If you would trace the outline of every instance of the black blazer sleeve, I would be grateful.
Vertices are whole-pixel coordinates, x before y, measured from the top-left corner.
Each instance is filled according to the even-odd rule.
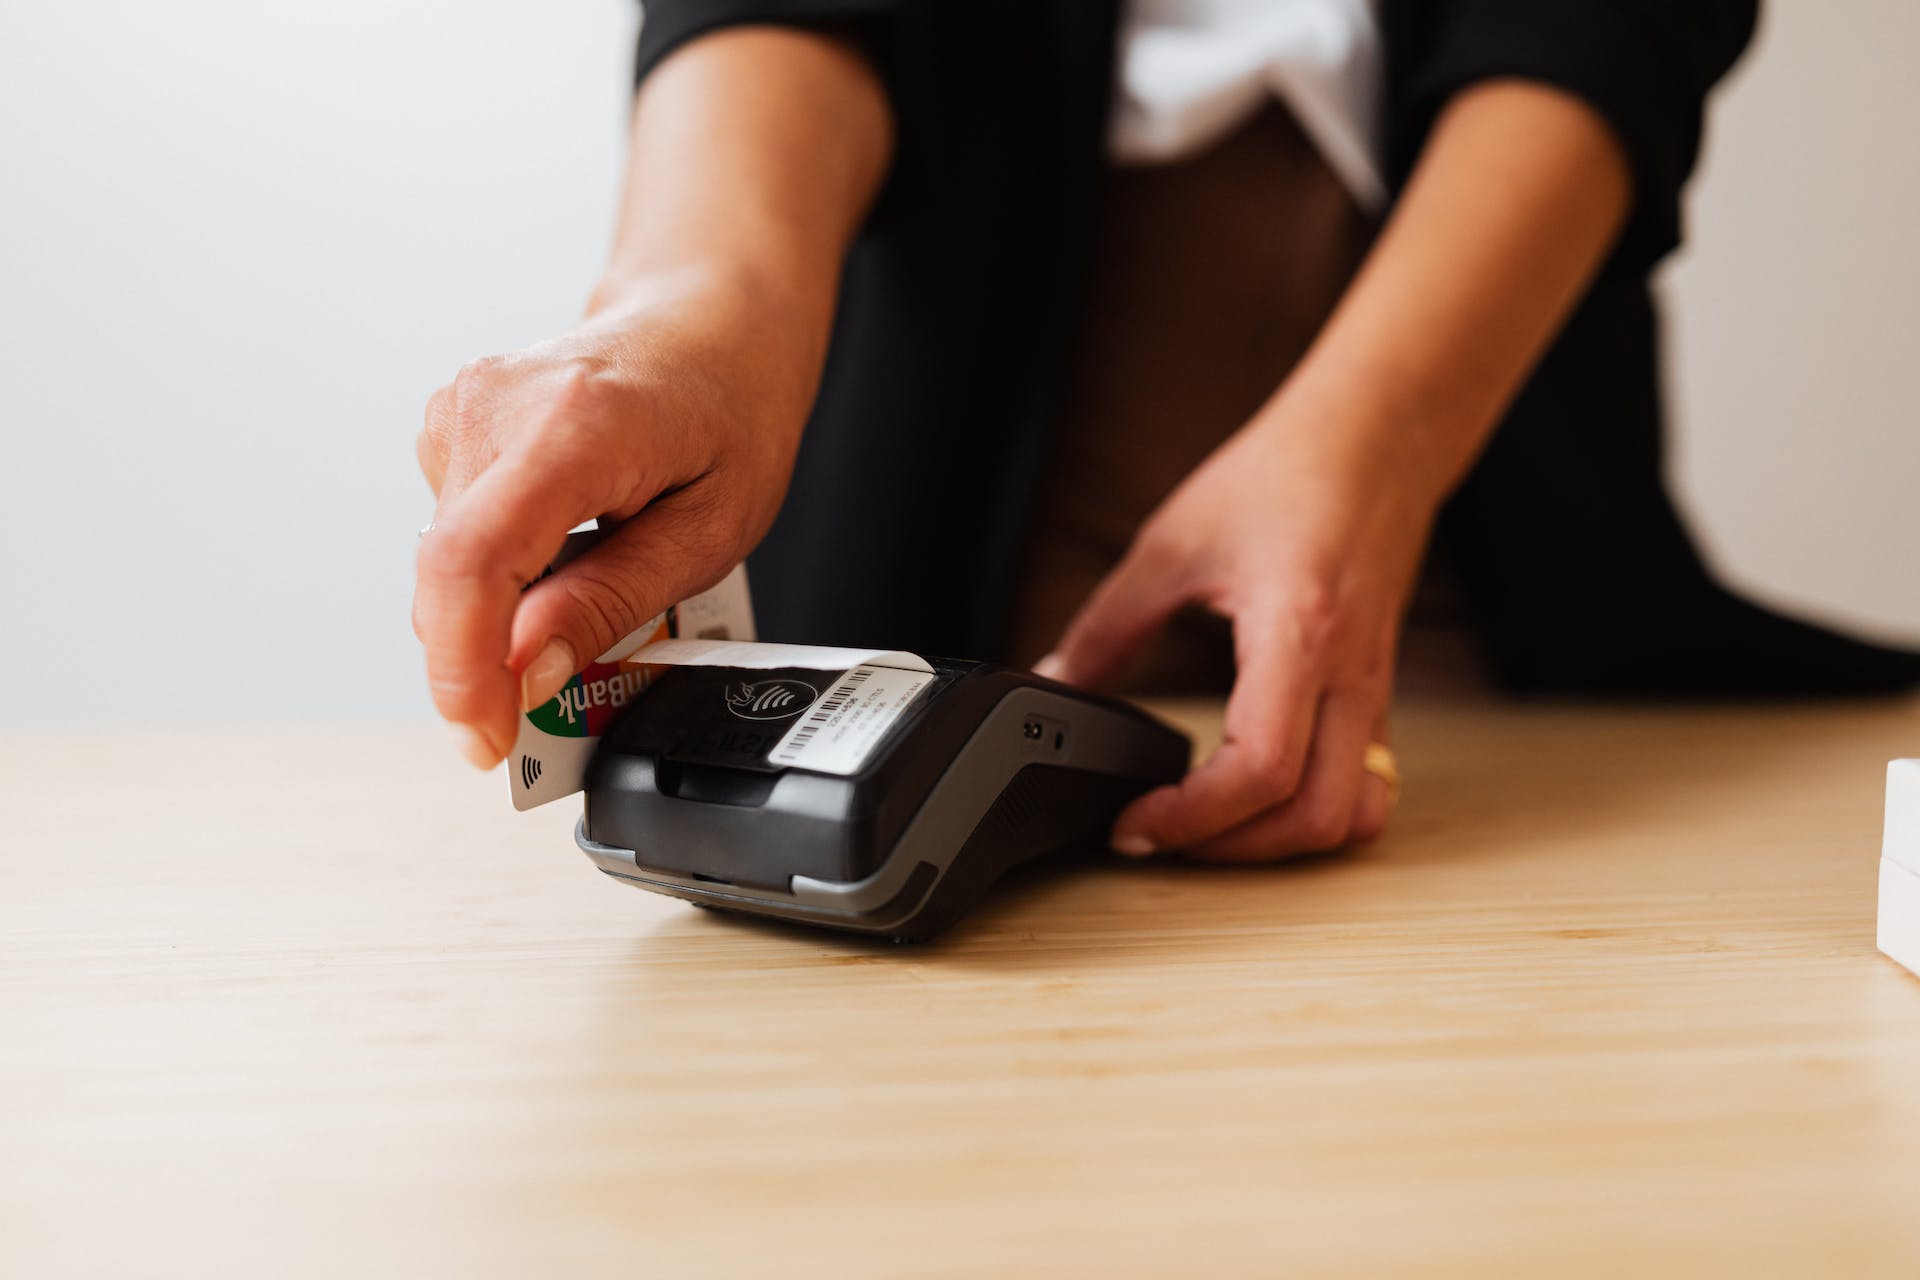
[[[644,0],[636,66],[636,83],[644,78],[659,61],[681,45],[698,36],[723,27],[751,23],[812,26],[841,26],[880,28],[902,9],[904,0]]]
[[[1678,244],[1681,234],[1680,194],[1698,155],[1705,95],[1745,49],[1757,20],[1757,0],[1386,0],[1382,13],[1387,59],[1387,154],[1396,187],[1405,180],[1439,111],[1452,95],[1479,80],[1520,77],[1557,86],[1589,103],[1613,126],[1628,154],[1635,182],[1635,207],[1619,253],[1628,266],[1644,268]]]

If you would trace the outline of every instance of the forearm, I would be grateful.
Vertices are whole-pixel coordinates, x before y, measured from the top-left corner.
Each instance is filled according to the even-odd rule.
[[[1524,82],[1492,82],[1462,94],[1444,111],[1386,229],[1284,396],[1364,398],[1372,412],[1341,417],[1359,425],[1355,446],[1405,458],[1436,505],[1458,483],[1608,253],[1629,209],[1631,180],[1625,155],[1605,122],[1585,104],[1554,89]]]
[[[892,155],[892,119],[884,89],[866,59],[850,44],[827,35],[778,28],[740,27],[698,38],[668,58],[644,81],[633,110],[626,181],[610,261],[588,307],[591,315],[617,310],[660,278],[688,271],[722,270],[734,279],[826,307],[829,314],[843,259],[883,180]]]

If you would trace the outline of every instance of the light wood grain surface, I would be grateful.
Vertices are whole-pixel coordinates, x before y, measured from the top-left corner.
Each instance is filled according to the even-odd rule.
[[[0,1275],[913,1276],[1920,1274],[1920,983],[1873,952],[1873,903],[1884,761],[1920,751],[1920,715],[1910,703],[1678,711],[1421,705],[1399,716],[1410,785],[1394,831],[1373,849],[1275,871],[1098,862],[1026,880],[939,945],[909,950],[733,921],[611,882],[571,847],[573,801],[516,816],[499,777],[472,775],[432,732],[220,732],[6,741],[0,763]],[[1208,707],[1175,708],[1203,734],[1218,723]]]

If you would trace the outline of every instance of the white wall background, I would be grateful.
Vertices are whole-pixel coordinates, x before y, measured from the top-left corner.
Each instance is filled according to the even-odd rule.
[[[1728,87],[1713,120],[1708,162],[1692,199],[1693,244],[1670,274],[1670,359],[1677,419],[1675,489],[1723,574],[1762,598],[1887,639],[1920,644],[1920,331],[1920,83],[1910,59],[1920,44],[1920,5],[1911,0],[1765,0],[1761,38]]]
[[[333,0],[322,6],[76,0],[9,8],[0,62],[0,519],[6,579],[0,601],[0,724],[418,718],[430,713],[406,616],[415,533],[431,505],[411,458],[424,397],[466,357],[534,341],[573,320],[603,251],[617,173],[634,15],[629,0]],[[1769,596],[1891,635],[1920,641],[1920,591],[1903,562],[1920,539],[1917,325],[1920,290],[1920,168],[1912,160],[1920,91],[1907,63],[1920,41],[1920,7],[1907,0],[1776,3],[1761,47],[1719,109],[1708,176],[1694,200],[1696,247],[1674,270],[1678,486],[1722,565]]]

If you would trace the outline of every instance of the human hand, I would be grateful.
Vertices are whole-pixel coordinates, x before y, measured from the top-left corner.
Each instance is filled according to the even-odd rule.
[[[1442,497],[1463,477],[1504,410],[1602,263],[1632,204],[1632,176],[1625,151],[1605,119],[1574,95],[1532,82],[1496,79],[1457,94],[1445,108],[1365,265],[1303,362],[1259,416],[1203,464],[1146,523],[1121,565],[1094,591],[1043,672],[1089,685],[1110,680],[1181,604],[1198,603],[1232,618],[1238,669],[1220,750],[1178,785],[1146,794],[1117,819],[1112,843],[1124,853],[1178,848],[1203,859],[1256,860],[1327,848],[1380,831],[1390,802],[1386,784],[1363,770],[1366,744],[1383,734],[1401,612]]]
[[[511,749],[520,709],[548,700],[575,672],[673,602],[711,586],[740,561],[770,525],[780,504],[824,357],[831,302],[800,305],[766,283],[701,268],[686,268],[636,283],[621,300],[565,336],[516,353],[473,361],[431,398],[418,444],[419,462],[438,499],[432,525],[419,547],[412,623],[423,644],[433,699],[471,762],[489,768]],[[612,536],[523,592],[553,558],[570,528],[599,515],[624,521]]]
[[[1178,784],[1153,790],[1121,813],[1110,838],[1115,850],[1136,856],[1172,849],[1209,861],[1256,861],[1333,848],[1380,834],[1392,800],[1387,782],[1363,768],[1367,745],[1384,740],[1400,621],[1444,485],[1387,413],[1310,390],[1285,391],[1187,478],[1143,525],[1128,552],[1076,615],[1056,649],[1035,670],[1072,683],[1095,686],[1111,682],[1181,606],[1197,604],[1232,619],[1237,675],[1225,714],[1223,746]]]

